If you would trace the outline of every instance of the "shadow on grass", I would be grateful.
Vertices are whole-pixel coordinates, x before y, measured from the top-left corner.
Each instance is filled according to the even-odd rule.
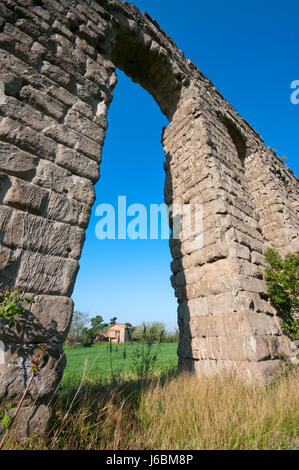
[[[118,395],[119,398],[125,399],[134,397],[137,404],[140,396],[140,395],[148,389],[153,387],[159,384],[162,388],[170,379],[178,378],[179,374],[177,365],[167,368],[162,371],[151,374],[146,380],[140,380],[124,373],[112,376],[111,381],[98,379],[91,382],[85,381],[81,387],[71,382],[65,384],[63,390],[58,390],[57,396],[54,399],[52,405],[54,410],[58,402],[60,406],[64,404],[66,408],[72,401],[75,395],[77,395],[74,404],[74,408],[81,402],[83,398],[87,396],[94,399],[98,397],[109,399],[113,395]]]
[[[101,427],[101,423],[111,420],[110,426],[102,426],[105,431],[110,428],[114,433],[117,426],[118,416],[127,421],[127,425],[121,427],[127,434],[129,443],[130,437],[143,427],[138,417],[138,411],[142,406],[142,400],[147,392],[158,387],[163,387],[172,380],[179,379],[178,366],[172,366],[160,372],[152,373],[146,380],[142,380],[122,374],[113,377],[110,382],[98,380],[91,382],[82,382],[79,386],[71,383],[62,390],[58,391],[51,404],[52,413],[45,439],[46,442],[51,442],[51,447],[57,449],[64,448],[64,435],[69,435],[71,430],[77,429],[77,432],[84,434],[84,441],[89,435],[95,445],[94,438],[89,432],[94,432],[95,427]],[[81,426],[78,421],[82,421]]]

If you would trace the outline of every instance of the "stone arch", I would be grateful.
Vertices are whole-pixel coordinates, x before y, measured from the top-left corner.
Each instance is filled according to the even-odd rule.
[[[236,149],[239,158],[243,166],[244,166],[247,150],[246,140],[244,136],[238,128],[236,124],[230,119],[228,117],[222,116],[221,121],[225,127],[227,132],[229,135]]]
[[[119,25],[116,31],[111,53],[111,58],[116,67],[124,71],[133,81],[138,83],[151,94],[160,107],[162,112],[170,119],[176,109],[180,96],[181,84],[176,78],[175,74],[174,64],[167,60],[167,51],[156,42],[152,40],[150,36],[144,32],[140,26],[127,18],[119,17]],[[179,69],[176,73],[179,77]]]
[[[209,375],[232,369],[248,380],[267,381],[276,372],[279,352],[290,353],[291,343],[281,330],[275,312],[268,302],[262,276],[263,254],[270,231],[265,231],[258,219],[252,200],[266,199],[255,185],[255,161],[263,164],[262,178],[272,183],[271,193],[277,197],[282,186],[285,196],[277,233],[288,231],[285,246],[292,250],[297,224],[298,181],[265,146],[261,138],[236,112],[202,73],[184,55],[148,14],[141,14],[134,5],[116,0],[41,0],[38,4],[34,1],[4,0],[0,7],[0,79],[5,83],[6,103],[0,107],[0,225],[1,229],[0,280],[2,285],[18,286],[35,297],[35,303],[28,307],[26,322],[21,334],[17,329],[0,330],[0,339],[5,345],[5,364],[0,364],[0,401],[17,401],[22,394],[32,356],[39,342],[47,343],[48,359],[23,408],[20,420],[30,420],[32,428],[46,424],[49,415],[47,404],[61,377],[65,363],[62,348],[71,321],[72,307],[71,295],[78,269],[78,263],[94,198],[93,185],[97,182],[107,123],[106,118],[116,80],[114,68],[118,66],[150,92],[170,122],[163,132],[162,141],[166,157],[165,201],[169,204],[198,203],[202,214],[202,229],[192,238],[170,239],[172,257],[172,281],[178,301],[178,317],[180,329],[179,367]],[[267,214],[256,204],[261,221],[266,220]],[[265,152],[267,160],[260,158]],[[283,172],[284,180],[277,175]]]

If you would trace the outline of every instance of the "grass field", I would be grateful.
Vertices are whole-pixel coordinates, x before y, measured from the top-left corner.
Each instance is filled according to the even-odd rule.
[[[52,403],[52,418],[46,436],[34,435],[19,443],[11,433],[5,445],[5,449],[27,449],[52,450],[73,449],[96,450],[140,450],[144,449],[159,450],[177,449],[186,450],[200,449],[235,450],[270,450],[299,449],[299,411],[298,388],[299,366],[291,366],[283,370],[272,383],[266,386],[252,385],[231,376],[209,378],[177,373],[177,343],[162,344],[153,374],[144,381],[139,380],[133,366],[133,359],[140,344],[114,345],[110,354],[109,345],[104,343],[87,348],[75,348],[66,350],[68,363],[62,383]]]
[[[59,391],[65,391],[70,388],[76,388],[79,384],[85,367],[86,368],[85,383],[91,383],[100,382],[105,383],[109,383],[114,375],[116,377],[125,376],[135,378],[135,370],[133,360],[136,355],[136,351],[141,349],[142,345],[137,343],[115,344],[111,344],[111,351],[108,343],[99,343],[87,348],[83,347],[66,349],[67,365]],[[178,358],[177,355],[177,343],[162,343],[157,351],[158,345],[153,345],[153,352],[158,352],[157,359],[155,366],[155,371],[159,373],[169,369],[173,369],[177,367]]]

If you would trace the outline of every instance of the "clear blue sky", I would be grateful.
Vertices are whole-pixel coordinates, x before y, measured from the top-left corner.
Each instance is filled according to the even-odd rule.
[[[171,259],[167,240],[98,240],[95,235],[95,225],[99,219],[94,216],[95,207],[102,203],[116,204],[118,195],[126,195],[128,203],[141,203],[148,207],[152,203],[163,203],[164,172],[163,167],[164,155],[160,140],[162,126],[167,125],[167,121],[150,95],[118,70],[118,82],[108,117],[109,123],[101,167],[101,177],[96,186],[97,197],[88,229],[73,297],[75,308],[94,316],[100,313],[106,321],[116,315],[119,321],[137,324],[143,321],[164,321],[170,330],[175,329],[177,303],[169,280]],[[236,0],[206,2],[201,0],[190,0],[184,3],[177,0],[135,0],[135,4],[142,12],[147,11],[174,40],[177,45],[213,83],[242,116],[261,134],[266,144],[277,150],[279,155],[288,156],[287,165],[299,176],[298,150],[299,120],[299,105],[290,104],[291,82],[299,79],[299,30],[298,26],[299,10],[299,0],[253,0],[241,2]]]

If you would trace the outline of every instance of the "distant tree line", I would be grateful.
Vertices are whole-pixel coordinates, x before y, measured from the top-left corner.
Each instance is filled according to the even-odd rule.
[[[143,322],[139,325],[131,328],[131,340],[134,341],[144,342],[146,340],[145,335],[145,331],[148,336],[155,338],[156,341],[167,343],[172,342],[178,342],[179,332],[177,328],[174,333],[167,332],[165,326],[164,322]]]
[[[106,333],[109,329],[109,328],[117,323],[117,317],[112,317],[108,323],[106,323],[101,315],[90,318],[86,313],[76,310],[74,313],[69,333],[65,345],[69,347],[79,346],[83,346],[87,347],[92,345],[97,337],[102,333]],[[164,323],[160,322],[143,322],[137,326],[133,326],[129,323],[126,323],[129,333],[130,341],[135,342],[146,342],[150,337],[152,341],[163,342],[178,342],[179,333],[178,329],[173,333],[167,332]]]

